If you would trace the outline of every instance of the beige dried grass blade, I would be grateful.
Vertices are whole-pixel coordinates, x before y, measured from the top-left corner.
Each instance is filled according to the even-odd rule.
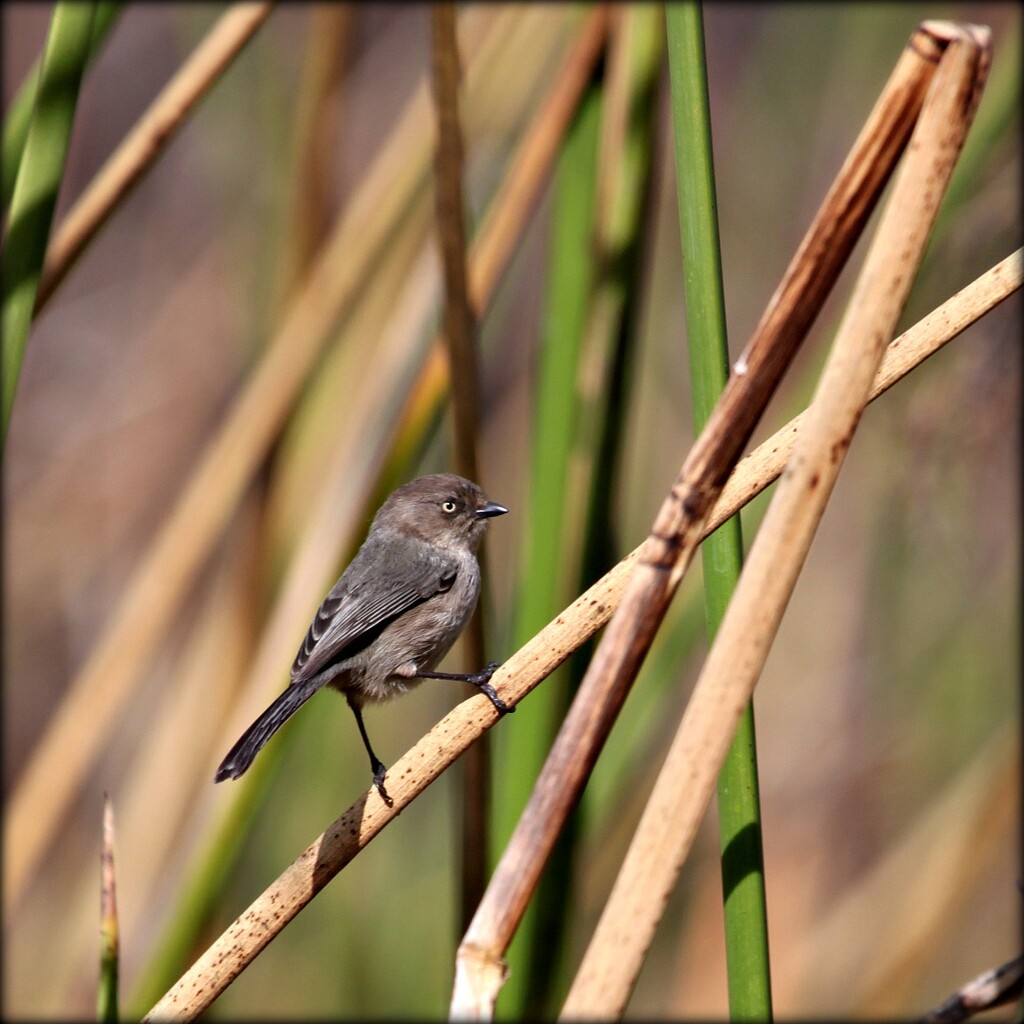
[[[738,584],[610,896],[562,1010],[563,1019],[616,1019],[622,1014],[675,881],[694,838],[740,716],[753,691],[870,392],[871,384],[908,294],[987,74],[991,42],[986,28],[927,22],[915,38],[926,35],[944,49],[894,187],[791,457],[746,562]],[[638,572],[601,646],[617,641],[616,623],[629,612],[628,597],[640,587]],[[640,604],[636,614],[650,613]]]
[[[345,311],[425,176],[429,144],[424,125],[430,122],[426,83],[415,93],[348,209],[344,212],[283,323],[199,463],[182,496],[161,527],[125,590],[125,595],[37,745],[9,801],[5,826],[4,903],[8,916],[69,803],[79,787],[132,684],[167,627],[233,511],[249,480],[273,441],[329,335],[330,328]],[[507,34],[507,18],[487,18],[487,39],[472,38],[472,69],[482,75]]]
[[[510,260],[525,217],[539,201],[536,184],[546,179],[558,148],[596,61],[604,45],[608,29],[608,13],[605,5],[600,5],[592,13],[582,27],[556,79],[534,119],[530,130],[524,138],[479,230],[477,240],[472,247],[469,275],[469,292],[473,307],[479,314],[486,304],[488,296]]]
[[[226,70],[270,14],[274,3],[233,3],[154,101],[104,165],[58,227],[48,248],[39,284],[34,315],[38,314],[91,240],[162,152],[193,109]]]
[[[146,1020],[189,1019],[203,1011],[315,894],[498,719],[486,697],[476,696],[455,707],[390,769],[388,778],[393,807],[387,808],[372,789],[355,803],[302,854],[199,959],[182,979],[148,1014]],[[516,704],[607,622],[617,605],[643,545],[638,546],[498,669],[493,680],[505,700]],[[873,385],[871,398],[877,397],[1024,284],[1024,251],[1018,250],[893,342]],[[709,518],[701,540],[770,484],[781,474],[797,433],[795,420],[764,442],[737,466]]]

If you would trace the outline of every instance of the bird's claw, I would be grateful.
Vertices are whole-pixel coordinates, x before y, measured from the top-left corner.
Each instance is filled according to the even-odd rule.
[[[515,712],[515,707],[507,704],[500,698],[489,682],[490,679],[499,666],[499,662],[491,662],[480,672],[469,678],[471,682],[483,693],[489,698],[500,716]]]
[[[384,784],[384,779],[387,769],[382,763],[378,762],[374,769],[373,784],[384,802],[389,808],[393,806],[393,800],[386,791]]]

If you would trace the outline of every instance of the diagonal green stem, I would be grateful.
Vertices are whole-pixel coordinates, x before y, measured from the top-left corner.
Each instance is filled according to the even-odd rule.
[[[26,75],[21,86],[3,115],[2,146],[0,153],[0,204],[6,210],[11,200],[17,173],[24,147],[37,94],[43,58],[38,58]],[[119,0],[98,0],[96,7],[89,44],[87,63],[92,63],[125,5]]]
[[[14,187],[8,232],[0,259],[0,286],[2,293],[2,435],[5,440],[34,307],[36,293],[71,135],[81,79],[90,48],[96,4],[70,0],[57,4],[52,16],[35,103]]]
[[[701,4],[691,2],[665,5],[689,349],[693,412],[696,432],[703,428],[728,378],[728,357]],[[730,1011],[733,1019],[771,1020],[771,1002],[769,962],[753,707],[747,707],[717,783]],[[707,539],[701,548],[709,638],[716,633],[743,565],[741,524],[737,514]]]

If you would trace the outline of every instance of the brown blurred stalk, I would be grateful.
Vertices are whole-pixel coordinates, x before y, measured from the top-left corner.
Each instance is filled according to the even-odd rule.
[[[477,446],[480,378],[475,318],[468,291],[467,246],[463,192],[465,162],[459,98],[460,70],[456,10],[453,2],[436,2],[431,5],[432,70],[437,128],[434,163],[435,179],[436,228],[441,251],[444,282],[442,329],[448,357],[456,472],[472,481],[483,482],[478,469]],[[460,839],[457,845],[460,855],[460,931],[470,917],[485,887],[488,858],[488,796],[490,785],[490,748],[485,739],[469,750],[462,765]],[[476,672],[485,665],[484,618],[478,605],[463,637],[464,671]],[[487,579],[485,549],[479,553],[483,579]]]

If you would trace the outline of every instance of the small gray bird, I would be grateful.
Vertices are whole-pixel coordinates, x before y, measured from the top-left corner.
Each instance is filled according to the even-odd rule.
[[[402,694],[426,678],[461,680],[471,683],[488,696],[500,714],[515,711],[499,698],[489,681],[498,664],[494,662],[472,676],[432,671],[454,644],[474,610],[481,587],[477,551],[489,518],[505,514],[509,509],[487,499],[476,484],[457,475],[444,473],[420,477],[394,490],[378,511],[363,545],[319,608],[292,666],[290,685],[238,740],[216,771],[215,782],[241,777],[269,738],[320,688],[327,685],[346,695],[371,763],[374,784],[387,803],[392,803],[383,785],[386,768],[373,752],[362,717],[362,706]]]

